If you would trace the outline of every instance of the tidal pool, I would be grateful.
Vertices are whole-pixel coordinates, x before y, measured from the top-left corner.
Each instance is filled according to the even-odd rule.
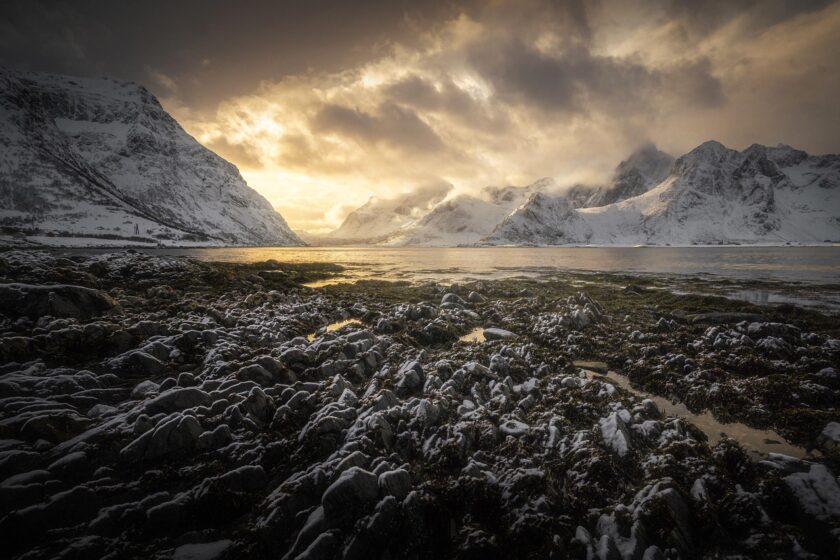
[[[331,323],[310,334],[306,337],[309,342],[312,342],[317,337],[322,335],[327,332],[335,331],[347,325],[356,324],[360,325],[363,323],[357,319],[348,319],[344,320]]]
[[[583,362],[575,362],[576,366],[585,370],[589,379],[605,380],[633,394],[653,401],[664,416],[679,416],[692,423],[706,434],[710,446],[714,446],[725,435],[737,440],[754,459],[762,459],[771,453],[778,453],[799,458],[819,458],[819,451],[810,452],[804,448],[790,443],[782,436],[773,430],[752,428],[742,423],[726,423],[718,421],[711,412],[707,411],[697,414],[690,411],[683,403],[670,400],[632,387],[628,378],[612,371],[601,372],[586,368]],[[600,366],[601,362],[591,362]]]
[[[486,339],[484,335],[484,327],[476,327],[468,333],[460,337],[459,337],[458,341],[464,343],[477,343],[484,342]]]

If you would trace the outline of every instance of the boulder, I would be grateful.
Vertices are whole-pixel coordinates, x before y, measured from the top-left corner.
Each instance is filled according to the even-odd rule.
[[[341,473],[337,480],[330,485],[322,496],[322,503],[326,517],[331,519],[343,516],[346,512],[355,510],[367,503],[374,501],[378,498],[379,492],[378,480],[376,475],[359,467],[353,467]]]
[[[145,404],[144,411],[146,414],[153,415],[159,413],[169,413],[199,406],[207,406],[211,404],[213,400],[209,394],[195,387],[189,387],[185,388],[177,388],[171,389],[162,393]]]
[[[840,456],[840,423],[836,422],[829,422],[823,429],[817,439],[818,446],[827,454]]]
[[[469,293],[468,297],[468,301],[472,302],[473,303],[481,303],[485,301],[485,298],[480,293],[473,291]]]
[[[130,394],[130,398],[139,400],[145,398],[151,394],[157,393],[159,389],[159,385],[151,380],[145,380],[136,385],[132,390]]]
[[[64,317],[87,320],[106,314],[122,312],[119,304],[109,295],[101,291],[80,286],[62,284],[56,285],[34,285],[13,283],[15,284],[0,284],[0,314],[15,318],[25,316],[34,319],[44,316]]]
[[[504,329],[498,328],[486,328],[483,330],[483,334],[486,340],[499,340],[512,338],[516,337],[516,334],[510,331]]]
[[[397,373],[397,381],[396,386],[398,394],[407,395],[417,391],[423,386],[423,370],[421,365],[415,361],[411,361],[403,364]]]
[[[390,495],[400,499],[406,497],[411,490],[411,478],[409,473],[404,469],[396,469],[398,470],[386,471],[379,475],[378,484],[383,495]]]
[[[825,465],[819,464],[811,464],[808,472],[799,472],[786,476],[784,480],[790,488],[798,501],[803,513],[820,521],[836,520],[840,519],[840,486],[835,478]]]
[[[210,542],[185,544],[179,546],[173,551],[172,560],[217,560],[225,557],[226,553],[233,543],[228,539]]]
[[[20,430],[20,435],[24,440],[33,441],[43,439],[53,443],[57,443],[65,441],[89,428],[91,424],[90,419],[68,410],[59,410],[55,411],[49,411],[29,419],[23,424]]]
[[[466,301],[456,294],[452,293],[447,293],[442,297],[441,302],[443,304],[453,304],[461,306],[467,305]]]
[[[188,452],[196,446],[199,437],[203,431],[201,425],[195,417],[177,414],[173,414],[160,422],[153,430],[149,430],[122,449],[120,453],[121,457],[127,461],[143,459],[152,459],[170,454]]]

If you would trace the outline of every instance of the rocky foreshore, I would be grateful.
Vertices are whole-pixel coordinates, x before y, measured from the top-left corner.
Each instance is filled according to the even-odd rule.
[[[837,317],[789,306],[762,307],[716,297],[680,295],[618,276],[559,274],[549,278],[502,280],[459,284],[362,282],[311,289],[302,283],[337,273],[339,268],[276,263],[224,264],[132,252],[63,257],[41,252],[0,252],[0,548],[8,558],[287,558],[591,558],[616,559],[697,558],[839,558],[840,541],[840,327]],[[758,452],[741,444],[737,434],[711,434],[644,395],[671,397],[696,413],[707,410],[732,425],[775,434],[798,453],[778,454],[770,437]]]

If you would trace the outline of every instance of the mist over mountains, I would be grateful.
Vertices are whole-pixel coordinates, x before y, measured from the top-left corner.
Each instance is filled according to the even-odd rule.
[[[378,237],[354,241],[391,245],[445,246],[450,245],[648,245],[821,243],[840,240],[840,155],[813,156],[786,145],[771,147],[755,144],[740,152],[711,140],[676,159],[647,143],[618,165],[607,185],[576,185],[562,190],[553,179],[543,179],[525,187],[486,188],[476,195],[461,194],[441,202],[423,216],[386,233],[378,230]],[[349,214],[348,220],[358,220],[356,212]]]

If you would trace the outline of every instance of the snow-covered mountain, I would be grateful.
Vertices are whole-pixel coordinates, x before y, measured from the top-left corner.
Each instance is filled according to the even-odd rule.
[[[515,210],[502,221],[489,236],[482,240],[482,244],[543,245],[560,245],[591,237],[592,232],[585,220],[581,218],[567,197],[538,192],[531,195],[527,202]]]
[[[448,184],[437,184],[428,186],[391,198],[383,198],[371,197],[366,204],[349,213],[339,228],[327,234],[324,238],[352,241],[375,241],[386,237],[412,224],[427,213],[451,192],[452,186]]]
[[[709,141],[676,160],[665,178],[652,188],[636,196],[604,206],[572,209],[573,204],[562,197],[546,200],[533,198],[501,223],[483,242],[489,244],[603,244],[610,245],[819,242],[840,240],[840,155],[813,156],[785,145],[769,147],[756,144],[739,153],[717,142]]]
[[[659,150],[651,143],[646,143],[618,165],[615,170],[609,184],[598,187],[594,187],[587,185],[576,185],[567,191],[566,196],[572,205],[579,208],[584,208],[604,206],[643,194],[666,178],[669,173],[674,162],[674,157]]]
[[[391,199],[373,199],[349,214],[340,228],[326,236],[330,242],[352,241],[394,245],[444,246],[475,244],[485,238],[494,239],[492,233],[504,223],[518,231],[509,233],[521,243],[562,243],[565,233],[561,231],[550,232],[527,222],[540,216],[547,221],[550,214],[556,220],[559,214],[565,213],[567,204],[573,208],[603,205],[635,196],[655,185],[665,177],[674,161],[672,157],[658,150],[651,144],[646,144],[617,166],[609,183],[602,186],[577,185],[566,191],[566,197],[562,202],[552,195],[560,190],[554,179],[546,178],[527,186],[487,187],[475,195],[461,194],[449,198],[428,196],[426,189]],[[518,215],[516,210],[523,205],[529,206]]]
[[[75,244],[80,237],[121,242],[299,245],[303,243],[265,199],[245,183],[235,166],[198,143],[163,109],[155,97],[138,84],[102,79],[87,79],[38,73],[18,72],[0,67],[0,225],[4,234],[27,235],[29,240],[55,244]]]
[[[556,189],[556,185],[552,179],[546,178],[524,187],[509,186],[505,187],[484,187],[477,196],[466,194],[457,195],[436,205],[430,212],[415,222],[393,234],[383,241],[387,245],[449,246],[474,244],[490,234],[496,225],[514,210],[525,202],[532,193]]]

